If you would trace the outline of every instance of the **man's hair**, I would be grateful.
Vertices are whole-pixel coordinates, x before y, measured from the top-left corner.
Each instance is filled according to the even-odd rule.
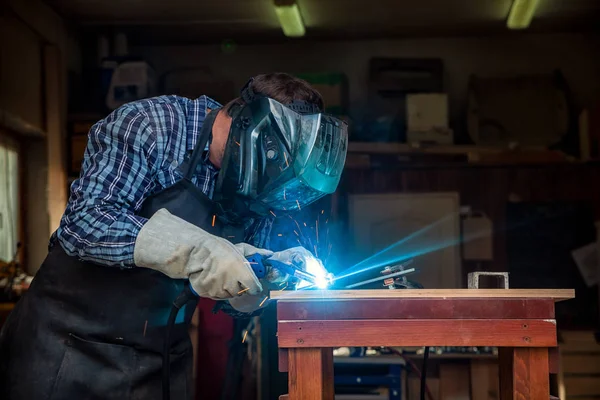
[[[254,93],[269,97],[283,104],[288,105],[295,101],[304,101],[317,106],[323,111],[323,101],[322,97],[318,91],[311,87],[309,83],[301,79],[285,73],[270,73],[255,76],[250,84],[250,88]],[[228,109],[233,103],[243,104],[242,98],[238,98],[226,105],[225,109]]]

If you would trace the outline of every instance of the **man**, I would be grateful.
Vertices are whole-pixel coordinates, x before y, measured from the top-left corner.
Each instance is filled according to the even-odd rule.
[[[80,177],[71,187],[71,195],[60,226],[51,238],[50,251],[28,291],[9,318],[0,335],[0,398],[10,399],[159,399],[161,391],[161,356],[169,314],[173,303],[188,284],[197,295],[223,301],[223,308],[233,314],[257,311],[275,280],[272,275],[260,281],[245,258],[253,254],[289,260],[294,249],[274,254],[266,249],[273,215],[302,207],[335,190],[345,159],[348,132],[344,123],[321,113],[323,99],[305,82],[283,73],[256,76],[244,87],[240,97],[223,108],[207,97],[191,100],[175,96],[163,96],[127,104],[92,126]],[[186,330],[197,301],[186,299],[184,310],[171,331],[170,350],[171,395],[177,399],[191,399],[191,344]]]

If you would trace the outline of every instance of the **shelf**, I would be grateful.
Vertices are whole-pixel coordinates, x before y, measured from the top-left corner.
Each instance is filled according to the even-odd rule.
[[[419,165],[449,164],[458,165],[462,164],[473,165],[523,165],[528,164],[532,165],[549,164],[581,164],[578,160],[559,151],[551,150],[541,147],[520,147],[514,148],[468,145],[422,145],[418,146],[400,143],[349,142],[346,166],[350,168],[371,168],[380,164],[385,164],[414,166]]]
[[[354,365],[354,364],[377,365],[405,365],[406,363],[402,357],[398,356],[382,355],[377,356],[364,356],[360,357],[338,356],[334,356],[334,364],[349,364]]]

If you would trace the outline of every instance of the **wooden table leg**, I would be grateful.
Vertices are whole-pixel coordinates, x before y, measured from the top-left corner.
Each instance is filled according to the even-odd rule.
[[[288,367],[289,393],[289,400],[334,400],[333,361],[333,352],[331,348],[292,348],[288,350],[289,369]]]
[[[548,348],[499,348],[500,400],[548,400],[550,396],[549,391],[549,371]]]

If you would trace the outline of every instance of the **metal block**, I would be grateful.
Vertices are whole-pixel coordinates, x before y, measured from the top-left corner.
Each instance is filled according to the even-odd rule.
[[[497,278],[502,281],[502,289],[509,289],[509,281],[508,272],[491,272],[479,271],[477,272],[473,272],[468,274],[468,289],[479,289],[479,280],[480,276],[492,276]]]

